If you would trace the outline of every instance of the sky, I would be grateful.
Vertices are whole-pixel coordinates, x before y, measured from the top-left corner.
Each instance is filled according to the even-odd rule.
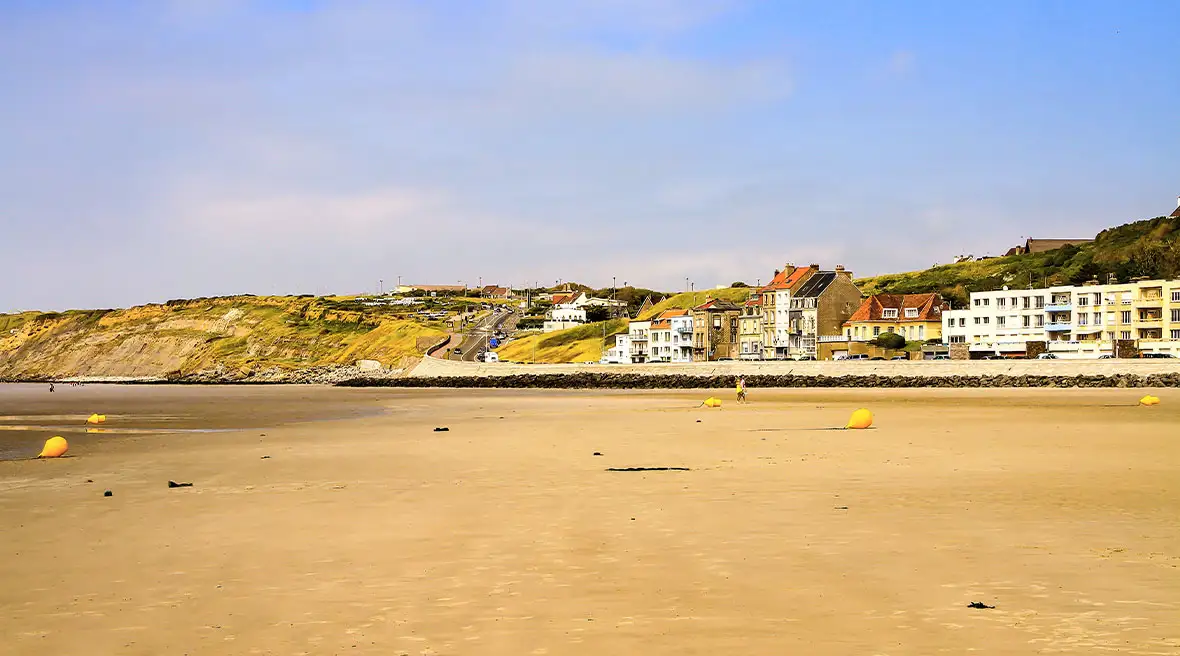
[[[1059,1],[896,2],[705,0],[434,0],[426,1],[228,0],[0,1],[0,311],[117,307],[178,298],[232,294],[362,293],[397,283],[547,285],[570,280],[597,286],[627,283],[666,290],[768,280],[783,263],[844,265],[858,276],[924,268],[962,253],[998,254],[1027,237],[1090,237],[1103,228],[1172,212],[1180,189],[1180,3]]]

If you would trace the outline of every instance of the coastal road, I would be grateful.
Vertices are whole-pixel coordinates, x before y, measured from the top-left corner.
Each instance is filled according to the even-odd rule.
[[[461,354],[454,354],[453,349],[457,347],[451,347],[451,352],[447,354],[447,359],[457,359],[469,362],[476,362],[479,351],[484,347],[489,331],[494,331],[514,315],[509,311],[499,311],[485,318],[474,328],[464,335],[463,339],[457,348],[461,349]]]

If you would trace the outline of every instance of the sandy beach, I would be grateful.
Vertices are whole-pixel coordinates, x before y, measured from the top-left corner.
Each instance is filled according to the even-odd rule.
[[[751,390],[751,404],[737,406],[726,389],[722,409],[697,408],[706,392],[337,389],[314,387],[88,387],[0,386],[0,453],[11,460],[0,461],[0,633],[5,654],[849,654],[1180,654],[1180,390],[1159,389],[1160,407],[1135,407],[1144,390],[887,390]],[[51,433],[70,439],[70,457],[47,461],[26,460]],[[837,430],[858,406],[875,411],[875,426],[865,431]],[[84,417],[105,411],[105,433],[86,433]],[[608,471],[669,466],[689,471]],[[194,483],[169,490],[168,480]]]

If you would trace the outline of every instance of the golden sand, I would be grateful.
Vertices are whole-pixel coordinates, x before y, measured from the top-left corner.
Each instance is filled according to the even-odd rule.
[[[1136,407],[1143,390],[751,390],[751,402],[711,409],[696,407],[709,393],[414,390],[345,390],[314,388],[93,388],[0,388],[0,413],[8,424],[58,425],[106,411],[110,433],[71,435],[68,458],[0,462],[0,652],[16,654],[549,654],[1178,654],[1180,648],[1180,392],[1159,390],[1160,407]],[[838,430],[858,406],[874,411],[872,429]],[[14,439],[40,446],[46,436],[33,429],[0,432],[11,452]],[[683,467],[690,471],[606,471],[642,467]],[[168,489],[167,481],[192,482],[192,488]],[[248,428],[191,434],[184,430]],[[967,608],[975,600],[995,609]]]

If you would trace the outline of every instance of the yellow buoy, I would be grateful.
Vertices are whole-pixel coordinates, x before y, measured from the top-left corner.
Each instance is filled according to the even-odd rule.
[[[37,457],[40,458],[52,458],[61,456],[67,452],[68,448],[68,443],[62,436],[55,436],[48,439],[45,443],[41,452]]]
[[[105,422],[107,418],[105,414],[101,414],[99,415],[98,416],[98,423],[105,423]]]
[[[713,408],[720,407],[722,403],[721,399],[714,397],[710,397],[705,400],[703,404],[707,407]]]
[[[868,428],[872,425],[873,419],[872,413],[869,410],[861,408],[853,412],[845,428],[852,429],[863,429]]]
[[[87,423],[94,424],[100,423],[99,415],[95,413],[91,415],[87,420]]]
[[[1148,406],[1152,406],[1160,404],[1160,399],[1158,397],[1151,395],[1146,395],[1139,400],[1140,405]]]

